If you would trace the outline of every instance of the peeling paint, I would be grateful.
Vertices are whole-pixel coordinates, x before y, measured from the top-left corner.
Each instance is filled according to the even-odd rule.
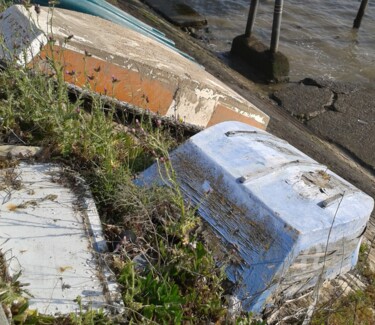
[[[361,238],[374,205],[373,199],[309,157],[287,143],[263,131],[239,122],[223,122],[200,132],[170,154],[170,161],[176,175],[176,180],[186,200],[195,204],[199,215],[210,224],[214,233],[218,235],[221,247],[220,262],[225,265],[228,276],[235,284],[237,298],[241,301],[243,310],[261,312],[266,304],[271,304],[278,300],[285,300],[315,285],[319,279],[331,279],[352,269],[356,265]],[[163,165],[160,170],[156,164],[140,175],[136,183],[148,186],[152,184],[169,185]],[[335,199],[325,206],[321,203],[332,198]]]

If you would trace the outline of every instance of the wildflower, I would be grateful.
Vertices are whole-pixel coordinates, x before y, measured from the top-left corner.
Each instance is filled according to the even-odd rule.
[[[90,57],[93,55],[85,49],[84,52],[86,57]]]
[[[156,122],[156,127],[160,127],[162,125],[162,121],[159,119],[157,119]]]
[[[89,75],[88,74],[87,79],[92,81],[93,79],[94,81],[95,77],[92,73],[91,75]]]
[[[104,95],[107,95],[107,91],[108,92],[106,87],[104,87]]]
[[[56,42],[56,41],[52,35],[49,35],[48,38],[48,42],[52,43]]]
[[[99,71],[100,73],[101,68],[100,64],[97,68],[94,68],[94,71],[98,73]]]
[[[76,72],[73,68],[71,71],[67,70],[66,73],[67,74],[71,76],[73,76],[77,73]]]
[[[145,100],[146,103],[149,103],[149,99],[147,95],[143,94],[141,97]]]
[[[121,80],[117,79],[113,74],[111,78],[112,79],[112,83],[115,83],[120,81]]]

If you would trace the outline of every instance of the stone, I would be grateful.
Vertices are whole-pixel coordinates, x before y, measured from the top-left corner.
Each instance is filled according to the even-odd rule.
[[[257,71],[264,75],[267,81],[284,82],[288,80],[289,72],[289,62],[287,57],[281,52],[274,53],[270,52],[269,48],[253,36],[249,37],[241,35],[234,38],[231,49],[231,55],[237,56],[241,58],[250,66]]]

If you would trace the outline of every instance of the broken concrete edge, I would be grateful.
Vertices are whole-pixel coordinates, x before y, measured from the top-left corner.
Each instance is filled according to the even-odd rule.
[[[107,243],[104,237],[102,225],[96,206],[96,204],[89,187],[84,180],[78,173],[74,172],[67,177],[72,176],[76,186],[80,189],[79,204],[85,218],[84,222],[87,229],[86,228],[93,249],[96,254],[94,254],[102,270],[104,278],[102,283],[105,295],[109,303],[105,308],[110,312],[121,313],[124,311],[124,304],[121,296],[121,292],[114,276],[105,260],[105,255],[109,253]]]
[[[232,45],[230,53],[243,59],[253,68],[263,74],[268,81],[279,82],[287,82],[289,79],[289,59],[281,52],[272,53],[266,45],[265,45],[253,36],[248,37],[245,35],[239,35],[233,39]]]
[[[0,161],[4,160],[15,159],[21,159],[21,160],[25,159],[36,158],[42,153],[43,149],[42,147],[31,146],[11,145],[0,145]]]

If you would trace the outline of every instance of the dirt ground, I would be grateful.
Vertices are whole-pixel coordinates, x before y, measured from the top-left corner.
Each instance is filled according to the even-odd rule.
[[[375,198],[375,109],[371,94],[365,89],[360,89],[356,86],[345,84],[335,84],[328,81],[307,79],[298,83],[281,85],[277,91],[274,86],[269,88],[255,83],[234,70],[230,66],[237,69],[243,65],[237,62],[224,62],[208,51],[198,41],[182,31],[168,23],[158,16],[149,8],[137,0],[117,0],[117,5],[133,15],[164,32],[168,37],[175,41],[176,47],[184,51],[196,59],[198,63],[204,66],[206,70],[228,85],[271,117],[268,128],[269,132],[283,139],[324,165],[374,198]],[[373,211],[365,237],[374,244],[369,257],[375,266],[375,211]],[[256,77],[251,71],[241,71],[246,75]]]

